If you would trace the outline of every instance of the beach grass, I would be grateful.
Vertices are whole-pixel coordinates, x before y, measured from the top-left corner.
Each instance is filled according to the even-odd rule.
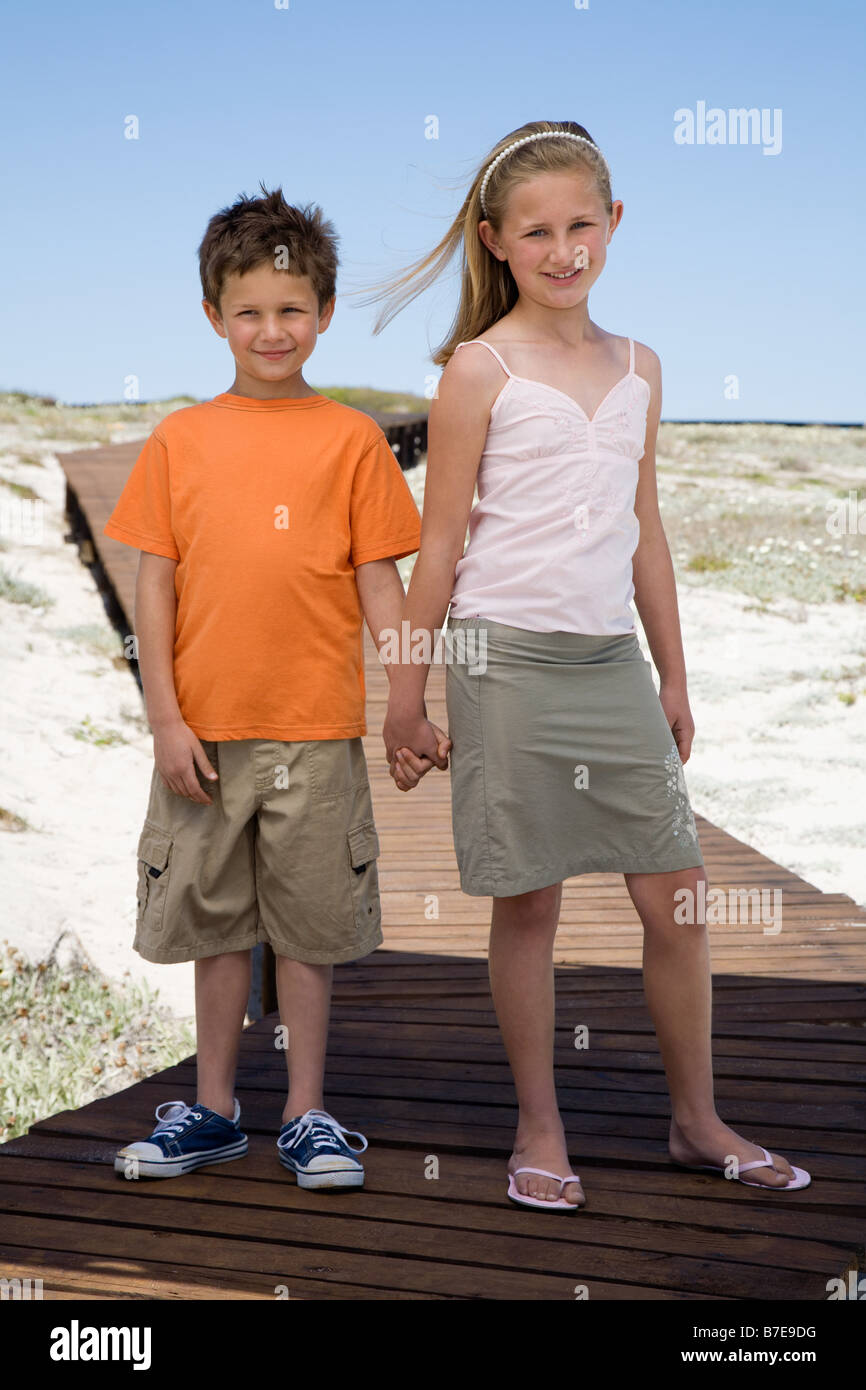
[[[153,1073],[180,1062],[196,1051],[193,1030],[157,1004],[157,992],[126,975],[118,982],[103,975],[74,948],[61,962],[53,949],[44,960],[30,961],[7,941],[0,943],[0,1026],[4,1042],[0,1073],[0,1143],[25,1133],[35,1121],[67,1109],[77,1109],[95,1099],[117,1092]]]
[[[0,566],[0,598],[16,604],[27,605],[36,608],[44,608],[53,606],[55,599],[39,586],[24,580],[13,574],[3,566]]]

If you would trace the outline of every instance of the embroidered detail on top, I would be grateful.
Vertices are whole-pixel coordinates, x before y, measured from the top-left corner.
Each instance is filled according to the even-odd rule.
[[[669,797],[673,798],[675,803],[672,823],[674,836],[679,836],[681,832],[690,837],[695,845],[699,844],[697,829],[687,792],[682,765],[676,742],[672,740],[671,749],[665,758],[665,766],[667,774],[667,790]]]

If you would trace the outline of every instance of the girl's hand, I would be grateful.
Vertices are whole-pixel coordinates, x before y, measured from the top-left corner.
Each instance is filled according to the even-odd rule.
[[[426,707],[423,703],[419,708],[405,709],[394,705],[393,700],[389,698],[382,734],[385,745],[387,761],[392,765],[397,748],[410,750],[419,758],[427,758],[443,771],[447,769],[447,759],[439,750],[440,743],[444,740],[451,746],[447,735],[430,723],[426,716]]]
[[[417,785],[418,781],[434,764],[442,770],[448,770],[447,754],[451,746],[449,737],[426,718],[426,708],[423,704],[420,710],[411,712],[395,709],[390,699],[383,726],[383,737],[390,774],[400,790],[408,790]],[[401,760],[395,758],[398,748],[403,756]]]
[[[169,790],[193,801],[208,805],[214,804],[200,784],[196,775],[196,765],[210,780],[216,780],[217,776],[208,759],[197,736],[184,722],[180,721],[166,726],[160,726],[154,730],[154,756],[157,768]]]
[[[397,749],[389,767],[389,771],[398,789],[405,791],[413,789],[434,764],[430,757],[418,757],[410,748],[402,747]],[[448,767],[447,754],[452,745],[451,741],[443,731],[428,721],[429,725],[438,740],[437,750],[441,760],[436,764],[444,769]]]
[[[662,683],[659,690],[659,699],[678,749],[681,763],[685,764],[689,758],[695,731],[695,725],[690,710],[687,694],[681,686],[667,687]]]

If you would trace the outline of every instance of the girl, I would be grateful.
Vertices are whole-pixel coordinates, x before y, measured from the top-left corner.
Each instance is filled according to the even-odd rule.
[[[693,909],[684,925],[680,903],[694,904],[699,881],[707,881],[682,769],[693,741],[673,568],[656,501],[655,446],[661,407],[661,364],[652,349],[601,329],[588,315],[588,293],[600,277],[624,204],[612,200],[608,163],[586,130],[574,122],[527,124],[501,140],[480,167],[457,218],[434,252],[371,295],[395,300],[374,331],[428,286],[463,242],[462,292],[452,331],[432,360],[444,368],[431,408],[422,538],[402,617],[411,635],[435,636],[451,608],[446,692],[452,767],[452,825],[463,892],[493,897],[489,967],[493,999],[516,1086],[520,1117],[509,1168],[508,1197],[523,1205],[573,1212],[586,1201],[578,1175],[571,1172],[553,1076],[554,1006],[552,953],[564,878],[588,872],[621,871],[644,928],[643,983],[673,1104],[668,1147],[672,1161],[778,1191],[805,1187],[810,1175],[729,1128],[715,1110],[711,1053],[711,972],[706,926]],[[408,791],[432,765],[446,766],[440,732],[426,720],[424,693],[429,666],[417,661],[394,667],[383,737],[396,786]],[[661,680],[658,693],[635,633],[633,597]],[[461,660],[459,637],[475,639]]]

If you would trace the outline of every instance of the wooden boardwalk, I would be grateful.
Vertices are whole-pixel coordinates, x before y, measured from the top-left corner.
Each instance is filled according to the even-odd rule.
[[[505,1172],[516,1116],[513,1087],[490,1003],[485,963],[490,901],[461,894],[452,845],[448,778],[433,770],[414,794],[399,794],[388,776],[380,734],[387,682],[365,631],[369,734],[365,740],[379,835],[385,946],[363,961],[336,967],[325,1104],[345,1124],[367,1134],[366,1189],[352,1193],[302,1193],[277,1162],[275,1143],[285,1091],[285,1056],[274,1047],[275,1014],[244,1030],[237,1088],[251,1151],[244,1159],[171,1180],[129,1182],[112,1170],[117,1147],[150,1131],[155,1106],[168,1099],[195,1100],[194,1058],[91,1105],[44,1119],[0,1150],[0,1274],[44,1279],[44,1298],[269,1299],[281,1285],[292,1299],[574,1300],[579,1285],[596,1301],[827,1300],[827,1281],[863,1269],[866,1193],[863,1023],[866,1016],[866,915],[845,895],[824,893],[698,816],[697,821],[711,888],[778,888],[782,891],[783,930],[765,935],[759,923],[713,928],[715,1097],[723,1119],[813,1172],[812,1186],[796,1194],[765,1192],[669,1165],[666,1146],[669,1109],[664,1073],[641,988],[641,927],[620,875],[594,874],[566,881],[557,950],[557,1084],[572,1156],[589,1204],[572,1217],[516,1210],[504,1199]],[[428,694],[429,717],[446,728],[443,669],[433,667]],[[576,1024],[589,1028],[588,1050],[572,1045]]]

